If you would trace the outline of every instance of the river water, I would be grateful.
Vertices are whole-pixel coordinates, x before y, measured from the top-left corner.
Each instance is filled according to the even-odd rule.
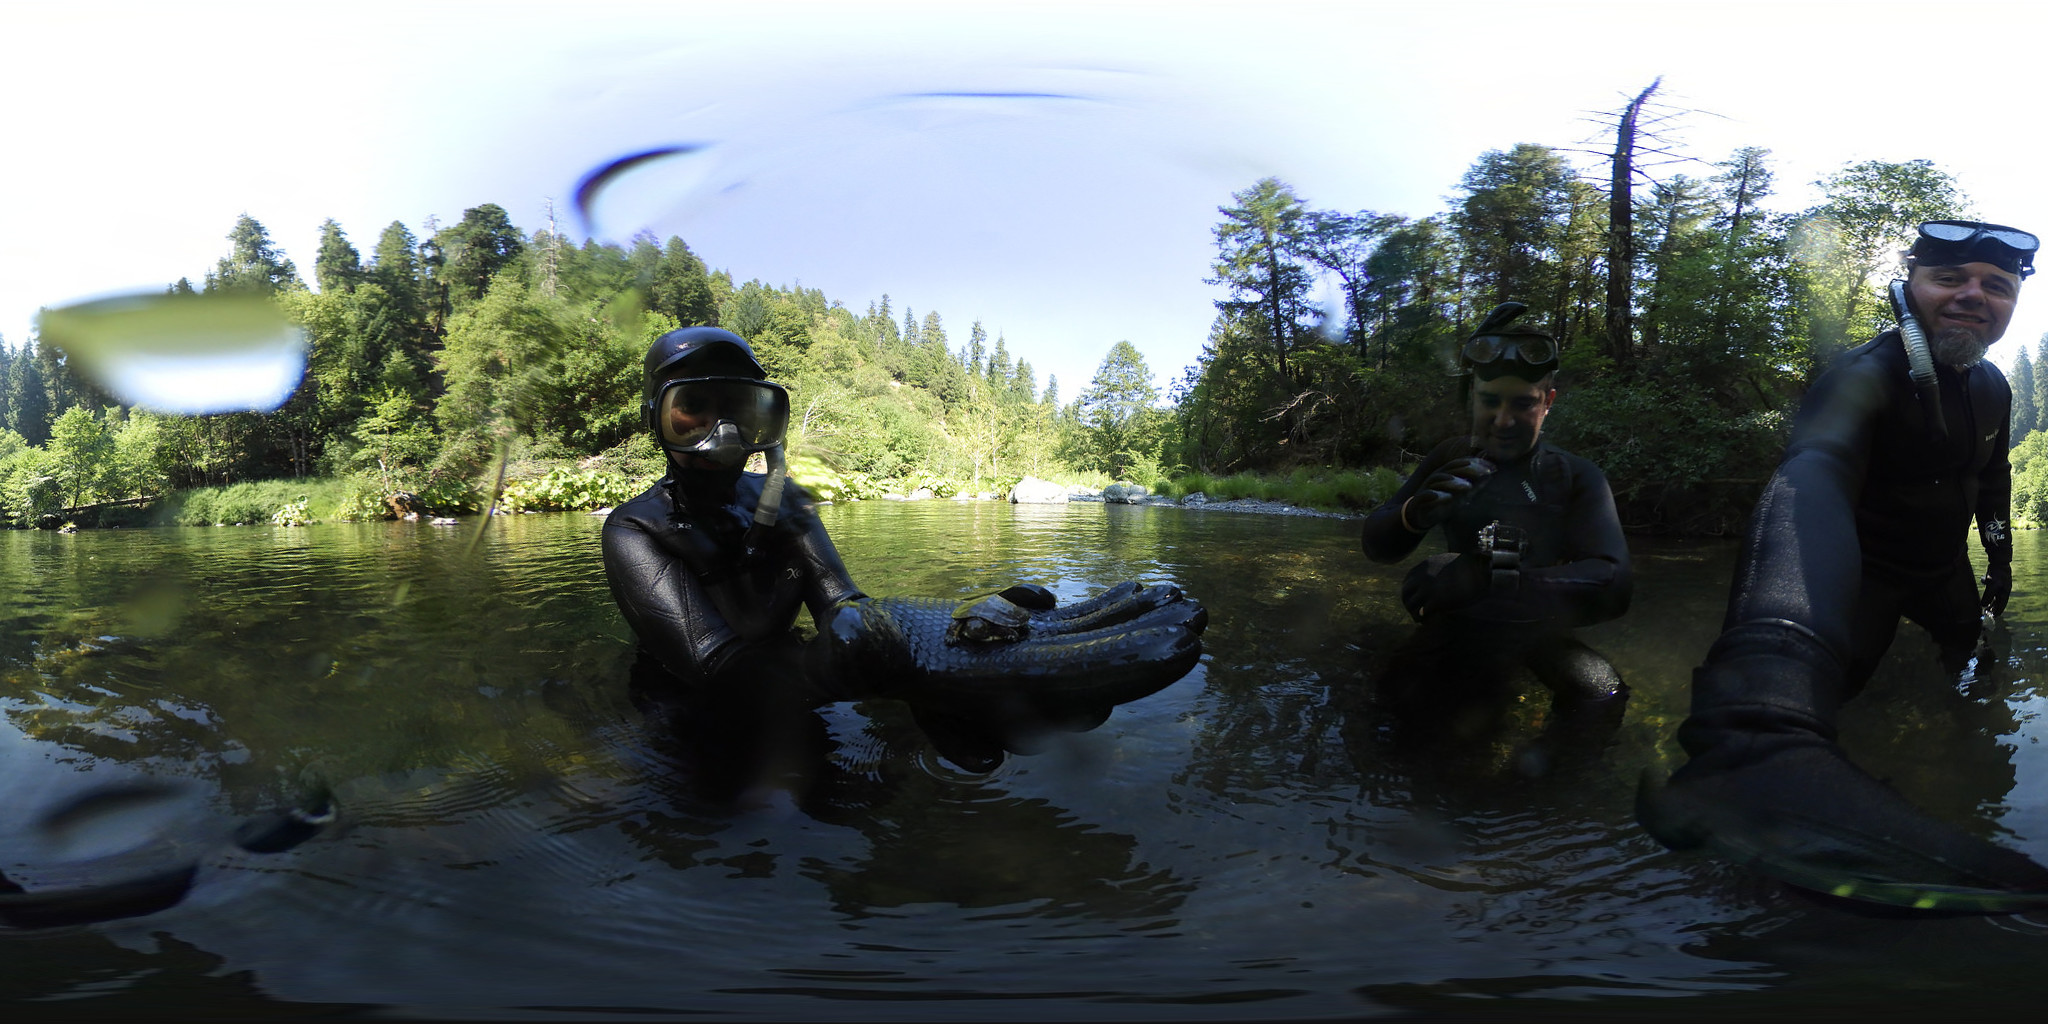
[[[1365,561],[1354,522],[1165,508],[870,502],[820,510],[856,579],[871,594],[962,596],[1036,580],[1072,601],[1125,579],[1178,584],[1212,611],[1201,666],[1177,684],[985,775],[963,772],[931,750],[901,707],[881,700],[821,711],[807,783],[730,806],[703,797],[689,740],[629,699],[630,639],[604,587],[596,517],[524,516],[453,528],[401,523],[0,535],[0,872],[29,889],[93,881],[196,855],[200,870],[182,903],[138,918],[47,930],[0,929],[0,998],[92,1012],[279,1013],[279,1002],[434,1017],[673,1016],[797,1019],[1186,1019],[1356,1017],[1424,1012],[1679,1014],[1846,1006],[1914,1015],[1957,1002],[2035,1005],[2047,994],[2048,918],[1891,918],[1824,903],[1727,865],[1664,850],[1632,823],[1638,774],[1673,767],[1689,672],[1716,632],[1734,550],[1724,543],[1635,542],[1637,591],[1630,615],[1580,634],[1614,661],[1635,692],[1612,735],[1555,741],[1543,691],[1528,683],[1486,728],[1421,748],[1395,741],[1360,696],[1378,656],[1410,629],[1396,598],[1403,569]],[[1940,677],[1930,644],[1910,625],[1843,725],[1851,755],[1923,807],[2048,860],[2048,758],[2042,751],[2048,576],[2042,534],[2021,533],[2009,635],[1961,686]],[[221,840],[235,824],[324,783],[336,794],[339,821],[285,853],[248,854]],[[55,827],[44,818],[80,795],[143,780],[175,783],[163,794]]]

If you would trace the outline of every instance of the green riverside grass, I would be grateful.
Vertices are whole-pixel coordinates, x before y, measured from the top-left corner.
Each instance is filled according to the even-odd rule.
[[[1301,467],[1283,476],[1242,473],[1219,477],[1196,472],[1153,484],[1152,490],[1177,500],[1195,492],[1202,492],[1212,501],[1248,499],[1284,503],[1331,512],[1364,512],[1391,498],[1402,482],[1401,475],[1384,466],[1362,471]]]

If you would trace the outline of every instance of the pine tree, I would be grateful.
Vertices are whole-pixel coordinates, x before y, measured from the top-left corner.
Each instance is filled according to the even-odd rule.
[[[1238,205],[1218,208],[1225,218],[1213,231],[1219,250],[1210,282],[1231,289],[1231,298],[1217,302],[1219,309],[1249,317],[1261,325],[1275,360],[1274,368],[1281,380],[1291,380],[1289,356],[1302,332],[1301,323],[1308,311],[1307,297],[1314,279],[1294,258],[1305,205],[1286,183],[1270,176],[1231,196]]]
[[[445,263],[438,269],[437,276],[447,288],[450,304],[480,299],[487,291],[494,276],[524,250],[524,239],[510,221],[507,212],[496,204],[487,203],[466,210],[458,224],[435,234],[433,241]]]
[[[995,347],[988,360],[986,370],[987,380],[993,387],[1007,391],[1013,370],[1011,357],[1007,351],[1004,335],[999,334]]]
[[[2043,410],[2048,410],[2048,366],[2036,365],[2033,369],[2032,405],[2034,412],[2034,428],[2038,430],[2048,427],[2048,423],[2044,423]],[[2048,334],[2044,334],[2041,348],[2036,350],[2044,357],[2041,361],[2048,361]],[[2015,395],[2015,406],[2019,403]]]
[[[220,259],[213,270],[206,275],[205,291],[212,292],[222,290],[251,291],[269,294],[300,284],[295,267],[273,243],[264,227],[247,213],[242,213],[227,237],[231,244],[231,254]]]
[[[18,433],[31,445],[40,445],[47,441],[52,417],[51,403],[36,346],[32,341],[14,354],[7,382],[9,419],[4,425]]]
[[[353,292],[364,276],[360,254],[347,239],[338,222],[329,217],[321,226],[321,237],[315,265],[316,282],[322,293]]]
[[[2036,392],[2036,369],[2026,347],[2023,343],[2016,357],[2010,383],[2012,396],[2010,438],[2010,444],[2015,448],[2032,432],[2039,428],[2039,409]]]
[[[671,236],[652,272],[652,280],[648,290],[649,309],[671,316],[682,325],[706,325],[716,322],[717,317],[708,274],[703,263],[679,236]]]
[[[984,375],[984,362],[987,354],[985,329],[978,319],[971,326],[969,342],[963,366],[969,375],[979,377]]]

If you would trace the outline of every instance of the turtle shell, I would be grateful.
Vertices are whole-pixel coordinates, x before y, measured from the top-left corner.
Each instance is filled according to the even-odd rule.
[[[948,628],[947,639],[950,644],[975,643],[1007,643],[1023,639],[1029,629],[1029,613],[1017,604],[999,595],[991,595],[958,605],[952,615],[953,621]]]

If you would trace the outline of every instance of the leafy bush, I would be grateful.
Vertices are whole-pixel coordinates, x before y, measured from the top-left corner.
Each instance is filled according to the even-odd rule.
[[[648,481],[634,481],[619,473],[563,468],[552,471],[537,479],[516,481],[506,485],[501,505],[511,512],[530,511],[591,510],[619,504],[630,499],[646,489]]]
[[[921,474],[904,480],[904,493],[909,494],[921,489],[929,489],[936,498],[951,498],[959,492],[958,483],[952,479],[931,474]]]
[[[158,525],[233,525],[262,524],[301,525],[326,519],[345,518],[340,512],[356,481],[311,478],[295,480],[285,479],[239,483],[223,487],[196,488],[172,493],[152,511],[151,522]],[[278,517],[282,514],[296,522],[286,522]]]
[[[470,481],[451,474],[435,474],[416,492],[433,515],[450,516],[481,511],[488,498]]]
[[[338,521],[351,522],[375,521],[393,518],[379,481],[364,477],[354,477],[349,479],[334,516]]]
[[[1301,467],[1280,478],[1251,473],[1240,473],[1222,478],[1194,472],[1154,486],[1155,492],[1178,499],[1199,491],[1216,501],[1247,499],[1281,502],[1330,511],[1365,511],[1389,499],[1402,483],[1402,475],[1387,467],[1376,467],[1365,470],[1342,470]]]
[[[2034,431],[2010,452],[2013,482],[2011,508],[2014,525],[2041,528],[2048,525],[2048,432]]]

